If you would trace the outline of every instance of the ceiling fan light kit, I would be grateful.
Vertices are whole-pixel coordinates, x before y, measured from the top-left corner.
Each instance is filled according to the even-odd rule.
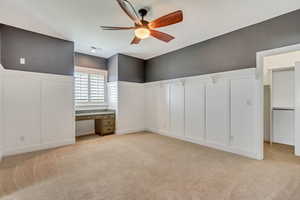
[[[121,8],[134,23],[134,26],[130,27],[118,27],[106,26],[102,26],[100,27],[104,30],[134,30],[135,36],[131,43],[132,44],[139,44],[142,39],[145,39],[151,36],[165,42],[169,42],[174,39],[174,37],[168,34],[155,30],[153,29],[171,25],[182,22],[183,20],[183,12],[180,10],[161,17],[153,21],[149,22],[143,19],[148,13],[147,9],[140,9],[137,15],[137,13],[132,4],[127,0],[117,0],[117,1]]]
[[[145,39],[149,37],[150,35],[151,34],[149,29],[145,28],[137,28],[135,31],[135,36],[139,38],[140,39]]]

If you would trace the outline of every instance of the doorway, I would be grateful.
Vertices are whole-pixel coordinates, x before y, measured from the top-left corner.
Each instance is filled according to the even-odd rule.
[[[258,75],[261,81],[260,104],[260,119],[261,123],[260,130],[261,135],[260,148],[261,159],[264,159],[264,153],[271,154],[274,152],[280,152],[289,155],[300,155],[300,137],[296,134],[297,126],[297,114],[299,110],[297,106],[298,91],[296,86],[296,82],[300,77],[298,74],[299,69],[296,63],[300,61],[300,45],[295,45],[287,47],[260,52],[257,55],[257,65]]]

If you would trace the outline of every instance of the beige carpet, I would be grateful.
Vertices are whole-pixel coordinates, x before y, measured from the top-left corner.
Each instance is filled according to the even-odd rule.
[[[148,133],[120,136],[110,136],[102,138],[87,138],[72,146],[6,158],[0,165],[0,199],[23,200],[300,200],[300,159],[293,156],[292,149],[282,145],[276,145],[272,148],[266,145],[266,161],[257,161],[170,138]]]

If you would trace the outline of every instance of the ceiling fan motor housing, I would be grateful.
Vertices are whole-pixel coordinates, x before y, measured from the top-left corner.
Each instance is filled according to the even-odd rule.
[[[148,11],[147,9],[143,8],[138,11],[142,18],[143,18],[147,15]]]

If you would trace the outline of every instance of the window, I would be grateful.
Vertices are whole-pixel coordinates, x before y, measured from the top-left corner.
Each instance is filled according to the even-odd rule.
[[[75,103],[77,106],[83,105],[81,106],[90,105],[102,105],[106,103],[106,81],[107,73],[106,71],[91,69],[80,67],[75,67],[75,71],[74,75],[75,79]]]

